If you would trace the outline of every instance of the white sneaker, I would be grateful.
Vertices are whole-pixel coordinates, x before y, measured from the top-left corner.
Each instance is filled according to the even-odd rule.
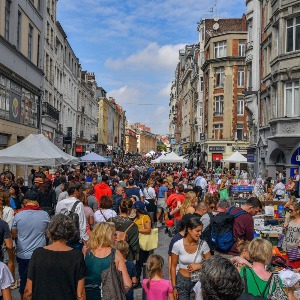
[[[162,227],[162,223],[159,221],[157,221],[157,223],[156,227],[158,228]]]

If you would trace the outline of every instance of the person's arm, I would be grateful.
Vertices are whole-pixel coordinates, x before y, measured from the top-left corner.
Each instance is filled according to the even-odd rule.
[[[24,291],[23,300],[31,300],[32,298],[32,279],[31,281],[28,277],[27,279],[26,286]]]
[[[92,214],[90,214],[89,219],[89,225],[93,226],[94,224],[94,215]]]
[[[171,255],[171,282],[173,289],[173,293],[175,300],[179,299],[178,298],[178,293],[176,287],[176,269],[178,261],[179,256],[173,253]]]
[[[125,261],[123,257],[119,251],[117,249],[116,252],[116,261],[117,269],[122,272],[122,278],[124,286],[124,288],[126,292],[129,291],[132,285],[132,282],[128,273],[126,266]]]
[[[138,227],[135,223],[128,231],[127,233],[128,235],[128,243],[133,253],[135,259],[137,258],[140,250],[139,243],[139,232]]]
[[[167,203],[167,197],[168,199],[167,192],[168,190],[164,192],[164,198]]]
[[[11,291],[10,287],[6,288],[1,290],[2,294],[3,300],[12,300]]]
[[[5,239],[4,240],[5,244],[7,249],[11,249],[9,250],[13,249],[13,243],[12,238],[7,238]]]
[[[84,300],[86,299],[85,286],[84,282],[84,278],[78,281],[77,288],[77,300]]]
[[[148,234],[152,233],[151,232],[151,222],[147,221],[143,223],[144,227],[143,229],[139,229],[139,233]]]

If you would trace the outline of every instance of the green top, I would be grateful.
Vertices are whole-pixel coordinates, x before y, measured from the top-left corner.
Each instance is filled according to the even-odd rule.
[[[241,267],[240,274],[243,279],[244,277],[244,269],[246,269],[246,273],[247,281],[248,292],[254,296],[261,296],[265,298],[267,297],[270,287],[265,291],[264,295],[262,295],[262,294],[265,289],[268,282],[262,279],[256,274],[252,268],[245,267]],[[281,287],[283,288],[282,282],[280,278],[279,277],[279,282]],[[272,293],[275,289],[275,283],[272,287]]]
[[[88,251],[85,258],[86,270],[85,282],[86,290],[86,299],[89,300],[97,300],[101,299],[100,293],[101,279],[102,272],[110,267],[111,260],[110,259],[110,254],[107,256],[103,258],[99,258],[94,255],[91,251]],[[115,257],[115,251],[113,248],[113,257]],[[86,287],[89,286],[89,288]]]

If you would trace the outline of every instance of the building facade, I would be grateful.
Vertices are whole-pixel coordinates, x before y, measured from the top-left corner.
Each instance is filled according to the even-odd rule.
[[[41,105],[43,93],[43,84],[44,44],[45,36],[44,31],[45,7],[44,2],[36,0],[35,1],[23,0],[16,1],[0,0],[0,103],[0,149],[10,146],[20,141],[29,135],[39,133],[40,129],[41,115]]]
[[[295,0],[279,1],[278,0],[270,1],[263,0],[260,4],[261,19],[260,46],[260,57],[261,61],[260,72],[260,78],[261,82],[259,96],[259,135],[257,145],[257,156],[259,173],[275,178],[276,170],[282,171],[286,171],[286,177],[292,176],[295,169],[299,169],[300,161],[300,141],[299,137],[300,127],[300,95],[299,91],[300,73],[300,68],[299,64],[300,58],[300,10],[299,1]]]
[[[205,32],[204,63],[201,67],[204,75],[204,122],[203,126],[205,137],[202,149],[208,167],[215,167],[221,165],[221,161],[233,154],[234,150],[239,150],[243,154],[247,155],[248,141],[248,129],[246,116],[244,99],[245,81],[245,49],[247,37],[246,24],[245,18],[239,19],[220,19],[219,18],[202,20],[200,24],[205,25]]]
[[[138,151],[137,144],[137,135],[135,131],[131,127],[127,126],[126,125],[125,134],[125,152],[128,153],[134,154],[135,153]]]

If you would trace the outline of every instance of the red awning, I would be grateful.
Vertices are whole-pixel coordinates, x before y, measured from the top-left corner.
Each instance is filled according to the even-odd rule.
[[[221,161],[223,158],[223,154],[221,153],[222,154],[216,153],[214,154],[212,154],[212,161]]]

